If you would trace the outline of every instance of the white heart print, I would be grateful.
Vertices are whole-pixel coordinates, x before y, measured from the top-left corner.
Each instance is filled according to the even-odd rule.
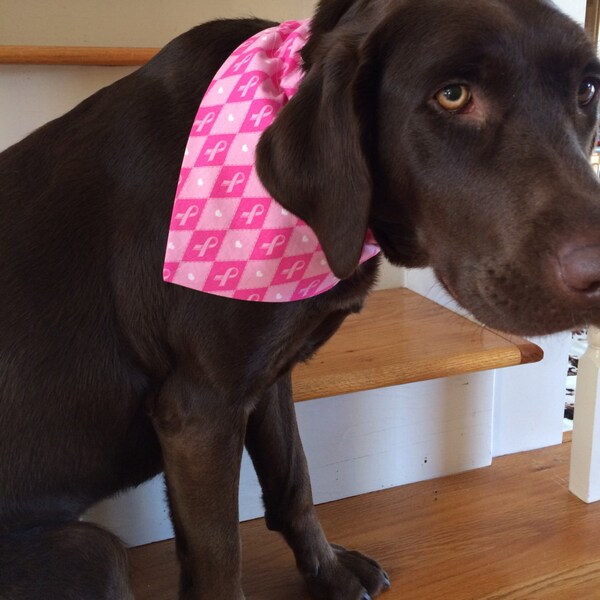
[[[338,281],[330,269],[313,231],[294,214],[272,199],[260,180],[253,162],[260,137],[282,107],[296,93],[303,75],[301,63],[297,59],[298,53],[310,34],[310,20],[304,20],[258,33],[225,61],[215,77],[198,110],[194,127],[184,150],[186,156],[176,191],[176,207],[167,245],[165,280],[194,289],[231,298],[247,298],[253,301],[284,302],[312,296],[332,287]],[[240,52],[249,59],[240,63]],[[238,67],[244,63],[243,73]]]

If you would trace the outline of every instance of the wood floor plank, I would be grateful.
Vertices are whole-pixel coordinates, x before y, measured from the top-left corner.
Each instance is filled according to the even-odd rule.
[[[384,600],[592,600],[600,598],[600,504],[586,505],[570,494],[567,489],[570,443],[560,446],[496,459],[491,467],[458,475],[365,495],[320,506],[318,510],[329,537],[339,543],[365,551],[380,560],[391,576],[393,588],[380,597]],[[247,600],[308,600],[288,550],[278,536],[265,530],[262,519],[242,524],[244,554],[244,587]],[[138,600],[176,600],[176,566],[173,545],[170,541],[130,550],[134,582]]]

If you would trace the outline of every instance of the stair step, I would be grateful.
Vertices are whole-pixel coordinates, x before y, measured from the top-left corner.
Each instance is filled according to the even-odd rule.
[[[407,289],[402,288],[375,292],[369,296],[362,312],[348,317],[340,329],[309,362],[295,368],[293,378],[295,402],[436,378],[539,361],[544,354],[537,345],[523,339],[498,333],[475,323]]]

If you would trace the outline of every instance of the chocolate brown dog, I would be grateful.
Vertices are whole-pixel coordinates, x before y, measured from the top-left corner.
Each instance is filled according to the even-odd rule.
[[[330,291],[307,300],[282,304],[256,303],[220,298],[162,282],[162,265],[173,199],[185,144],[202,92],[227,56],[246,39],[273,23],[256,20],[218,21],[198,27],[176,39],[145,67],[98,93],[0,155],[0,291],[0,599],[5,600],[89,600],[131,598],[124,549],[110,533],[77,520],[89,505],[165,470],[181,568],[181,599],[241,600],[237,500],[240,457],[245,442],[262,483],[268,527],[284,534],[314,599],[359,600],[376,596],[389,585],[386,574],[375,561],[327,542],[312,507],[310,484],[291,402],[290,370],[329,338],[348,314],[359,310],[377,275],[377,258],[358,266],[359,251],[369,227],[389,260],[403,266],[432,266],[447,289],[482,321],[494,327],[522,334],[542,334],[591,322],[600,324],[600,187],[587,162],[595,136],[600,68],[593,49],[578,26],[542,0],[323,0],[314,18],[311,37],[302,54],[307,74],[299,90],[261,139],[257,163],[264,185],[282,205],[305,220],[319,236],[331,268],[342,281]]]

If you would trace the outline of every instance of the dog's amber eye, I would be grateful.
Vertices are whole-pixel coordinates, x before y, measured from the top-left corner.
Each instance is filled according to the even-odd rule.
[[[597,84],[596,80],[592,79],[585,79],[581,84],[578,91],[577,97],[579,105],[583,107],[589,104],[595,98],[597,91]]]
[[[439,105],[445,110],[451,112],[455,112],[459,111],[467,106],[471,100],[471,93],[470,88],[465,85],[459,84],[453,84],[445,87],[438,91],[435,98]]]

